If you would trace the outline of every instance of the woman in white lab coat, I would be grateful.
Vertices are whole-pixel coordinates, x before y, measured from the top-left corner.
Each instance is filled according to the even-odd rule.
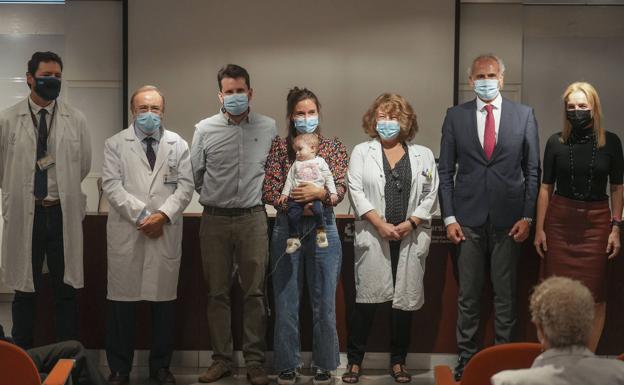
[[[404,383],[412,380],[405,367],[405,360],[410,339],[411,313],[423,306],[424,301],[423,284],[425,261],[429,249],[431,233],[430,219],[438,210],[437,194],[438,180],[434,156],[428,148],[410,143],[417,131],[416,115],[411,107],[401,95],[385,93],[379,96],[363,117],[364,131],[373,139],[355,146],[351,156],[348,174],[349,196],[356,215],[354,244],[355,256],[356,303],[351,317],[348,344],[348,366],[342,382],[353,383],[358,382],[367,339],[377,306],[381,303],[391,303],[391,346],[390,371],[396,382]]]
[[[132,125],[109,139],[105,143],[102,187],[110,205],[107,226],[107,245],[108,275],[107,298],[109,302],[107,334],[107,356],[111,373],[110,382],[122,383],[127,379],[131,370],[135,327],[134,310],[137,301],[150,301],[152,309],[152,343],[150,355],[150,376],[161,384],[163,379],[172,378],[169,368],[173,346],[174,315],[182,248],[183,212],[191,200],[194,188],[188,145],[179,135],[163,128],[160,123],[164,110],[164,100],[159,90],[151,86],[145,86],[136,91],[131,100],[134,121]]]

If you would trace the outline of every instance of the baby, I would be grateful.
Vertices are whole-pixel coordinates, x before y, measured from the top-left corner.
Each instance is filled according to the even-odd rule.
[[[331,171],[323,158],[316,156],[319,145],[318,137],[313,134],[300,134],[294,138],[293,147],[296,153],[296,159],[289,171],[282,193],[278,201],[279,206],[288,201],[288,215],[289,237],[287,241],[286,253],[293,254],[301,245],[301,217],[305,207],[309,204],[314,215],[316,226],[316,242],[318,247],[325,248],[328,244],[324,223],[323,204],[319,199],[306,203],[298,203],[289,197],[292,190],[302,182],[312,183],[318,186],[325,186],[329,190],[331,203],[336,204],[338,198],[334,180]]]

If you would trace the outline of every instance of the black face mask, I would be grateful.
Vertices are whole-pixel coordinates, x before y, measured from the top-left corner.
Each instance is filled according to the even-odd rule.
[[[61,80],[53,76],[47,76],[45,77],[34,77],[33,89],[39,96],[45,100],[50,101],[55,100],[59,96],[61,88]]]
[[[591,110],[566,110],[566,116],[572,127],[573,131],[581,130],[585,130],[592,121],[592,117]]]

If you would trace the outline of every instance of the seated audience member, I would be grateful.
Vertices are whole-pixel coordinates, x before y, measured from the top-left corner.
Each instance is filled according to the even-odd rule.
[[[593,384],[608,385],[624,384],[624,362],[617,360],[597,357],[587,347],[590,337],[594,315],[594,302],[591,292],[578,281],[562,277],[553,277],[544,281],[535,288],[530,300],[531,321],[536,325],[538,338],[545,352],[537,357],[530,369],[510,370],[501,372],[493,376],[491,381],[493,385],[589,385]]]
[[[43,378],[51,371],[59,359],[71,359],[75,360],[75,364],[72,374],[72,383],[76,385],[105,385],[106,383],[104,378],[93,361],[87,355],[87,351],[80,342],[73,340],[62,342],[30,349],[26,350],[26,352],[34,362],[36,368]],[[0,324],[0,340],[13,343],[12,339],[5,336],[2,326]]]

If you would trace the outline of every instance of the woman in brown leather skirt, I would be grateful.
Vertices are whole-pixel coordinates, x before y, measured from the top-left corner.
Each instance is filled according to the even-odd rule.
[[[555,275],[573,278],[581,281],[590,289],[596,302],[594,326],[589,343],[590,350],[595,351],[603,329],[606,311],[607,269],[608,260],[616,256],[620,250],[620,226],[622,219],[624,162],[621,142],[617,135],[604,129],[602,125],[602,113],[599,97],[593,86],[584,82],[577,82],[568,86],[563,96],[565,116],[563,130],[550,137],[545,148],[543,178],[538,198],[535,244],[538,253],[543,259],[543,270],[544,278]],[[607,183],[610,184],[610,204],[606,191]]]

